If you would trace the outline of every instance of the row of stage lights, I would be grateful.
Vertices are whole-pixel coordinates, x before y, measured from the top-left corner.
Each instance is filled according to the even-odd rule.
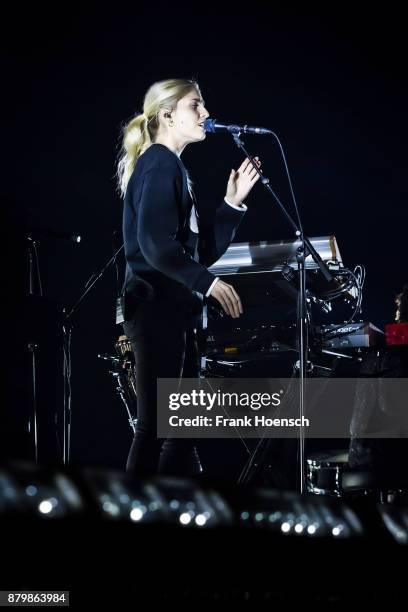
[[[251,490],[242,488],[225,494],[192,481],[165,477],[138,482],[126,474],[94,470],[87,470],[75,475],[59,470],[53,472],[30,465],[20,465],[0,469],[0,516],[33,516],[58,519],[69,517],[91,516],[111,520],[128,521],[135,524],[164,524],[187,528],[240,527],[265,530],[285,536],[346,539],[363,537],[367,535],[363,517],[343,500],[334,500],[311,495],[301,496],[294,493],[285,493],[264,489]],[[408,506],[383,504],[377,506],[377,515],[384,531],[400,544],[408,544]]]

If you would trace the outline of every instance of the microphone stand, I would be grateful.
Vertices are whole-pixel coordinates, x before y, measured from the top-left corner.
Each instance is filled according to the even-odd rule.
[[[37,342],[35,337],[27,342],[26,346],[31,355],[32,399],[32,415],[28,421],[28,431],[33,438],[34,458],[36,465],[44,454],[44,444],[46,433],[45,423],[41,415],[44,410],[44,395],[42,391],[43,381],[41,375],[41,362],[45,359],[41,354],[43,345],[47,343],[41,339]],[[45,299],[42,284],[40,266],[37,245],[42,240],[71,240],[75,242],[80,242],[81,237],[61,232],[38,228],[32,228],[27,230],[26,236],[28,260],[28,297]],[[57,424],[59,420],[57,411],[55,407],[54,414],[55,433],[58,441]],[[34,326],[30,326],[31,333],[35,336],[37,321]],[[32,305],[30,312],[34,310]]]
[[[304,433],[303,420],[305,412],[305,392],[307,373],[307,341],[308,327],[306,293],[306,280],[305,259],[310,254],[317,265],[326,281],[329,282],[334,279],[327,266],[304,233],[302,229],[298,226],[271,187],[269,179],[262,175],[252,157],[246,150],[243,142],[240,138],[241,130],[238,128],[230,131],[236,145],[250,161],[252,165],[261,177],[262,184],[277,203],[301,244],[297,249],[297,259],[299,278],[299,292],[297,313],[298,344],[299,350],[299,373],[300,377],[299,400],[299,416],[300,420],[299,435],[299,463],[300,491],[302,495],[305,491]]]
[[[73,326],[72,319],[78,308],[92,288],[111,266],[115,261],[117,256],[124,247],[123,243],[98,273],[92,275],[85,285],[85,290],[70,309],[68,312],[64,307],[63,312],[64,319],[63,324],[64,346],[64,401],[63,424],[63,465],[69,465],[71,457],[71,414],[72,416],[71,402],[72,396],[70,383],[71,371],[70,346]]]
[[[33,437],[34,453],[34,458],[36,465],[38,462],[38,455],[39,451],[38,442],[38,384],[37,380],[38,362],[38,351],[39,347],[37,343],[33,341],[29,341],[26,346],[31,355],[32,385],[32,415],[28,423],[28,428]],[[26,237],[27,243],[27,249],[29,269],[29,296],[37,296],[42,297],[43,294],[37,248],[37,243],[29,232]],[[35,273],[37,278],[38,293],[36,290]]]

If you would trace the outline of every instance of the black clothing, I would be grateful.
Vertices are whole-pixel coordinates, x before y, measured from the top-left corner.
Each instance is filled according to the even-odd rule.
[[[124,288],[125,300],[125,320],[130,319],[135,306],[140,300],[166,297],[175,300],[193,300],[193,291],[205,295],[216,277],[206,269],[220,258],[233,239],[237,228],[245,213],[228,205],[225,201],[217,208],[214,222],[208,225],[200,222],[196,261],[185,247],[190,234],[189,219],[193,203],[189,192],[186,169],[178,156],[163,145],[154,143],[140,157],[128,184],[124,203],[123,228],[125,255],[127,264]]]
[[[143,302],[137,305],[134,318],[123,325],[125,333],[130,340],[135,358],[137,393],[137,419],[136,432],[127,462],[127,470],[141,477],[154,473],[158,470],[162,473],[189,476],[200,473],[201,469],[198,457],[194,447],[194,439],[168,439],[164,442],[161,456],[160,451],[163,440],[156,437],[156,413],[157,395],[156,386],[158,378],[179,378],[183,376],[189,378],[197,378],[199,371],[199,359],[191,309],[187,304],[179,304],[176,311],[171,301],[166,300],[149,302]]]
[[[124,288],[124,331],[131,342],[135,358],[137,394],[137,421],[135,437],[128,457],[127,470],[141,477],[159,471],[167,474],[194,475],[200,471],[199,459],[194,447],[194,439],[166,439],[160,452],[163,440],[157,439],[157,378],[198,378],[199,360],[195,331],[195,316],[201,311],[202,299],[216,278],[206,268],[221,257],[228,247],[245,212],[232,207],[224,202],[217,208],[214,223],[204,225],[199,215],[199,234],[192,232],[189,223],[193,202],[189,190],[186,170],[180,159],[164,145],[154,144],[141,155],[129,181],[124,204],[123,228],[126,260],[127,264]]]

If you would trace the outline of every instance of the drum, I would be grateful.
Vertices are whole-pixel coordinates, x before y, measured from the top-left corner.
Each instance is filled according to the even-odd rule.
[[[315,453],[310,455],[307,459],[307,466],[306,487],[308,492],[318,495],[324,495],[336,497],[363,495],[371,493],[375,487],[374,473],[366,468],[351,468],[348,463],[348,449],[337,450]]]
[[[126,409],[129,423],[134,434],[137,421],[137,389],[136,380],[135,361],[131,343],[126,335],[120,335],[115,344],[116,356],[104,354],[99,354],[98,357],[111,363],[109,373],[113,378],[116,392],[120,397]]]
[[[132,361],[134,360],[131,344],[129,340],[126,335],[121,335],[115,344],[115,348],[118,355],[123,358]]]

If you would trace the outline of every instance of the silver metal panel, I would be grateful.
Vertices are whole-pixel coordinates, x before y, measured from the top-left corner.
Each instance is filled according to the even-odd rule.
[[[225,254],[208,269],[213,273],[217,275],[254,273],[259,272],[280,272],[285,264],[297,269],[296,252],[300,244],[300,240],[282,240],[278,241],[268,241],[237,243],[231,244]],[[342,261],[335,236],[320,237],[310,238],[312,245],[329,267],[338,269],[343,267]],[[310,255],[306,259],[306,269],[316,269],[317,265]]]

